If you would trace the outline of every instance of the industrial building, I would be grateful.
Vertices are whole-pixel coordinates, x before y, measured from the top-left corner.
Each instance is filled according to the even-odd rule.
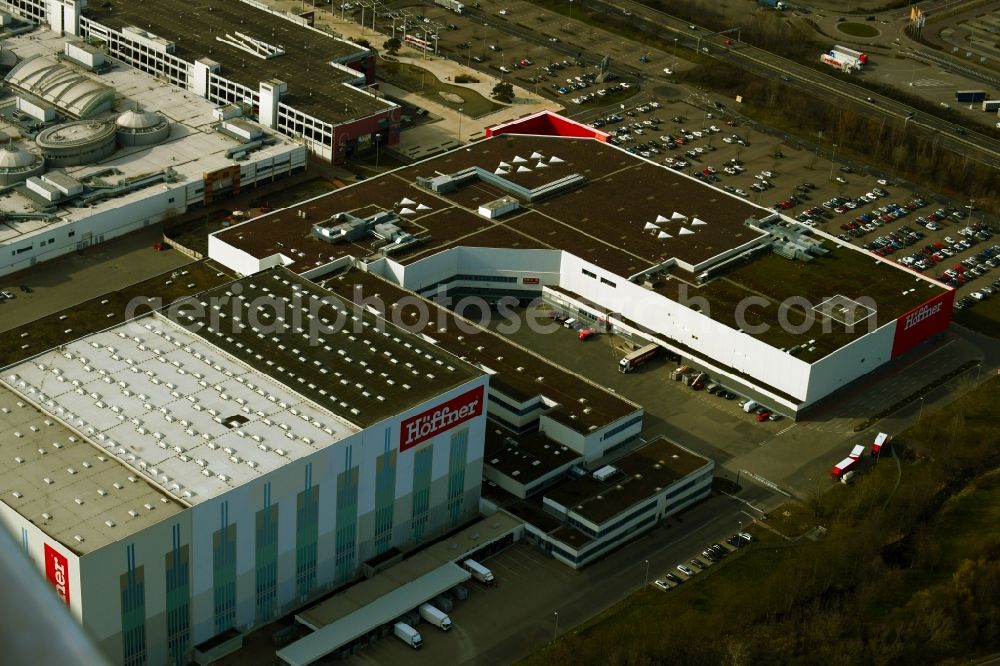
[[[578,133],[579,125],[530,118],[509,124],[482,141],[215,233],[209,239],[210,257],[247,276],[277,264],[314,278],[353,265],[392,281],[407,291],[428,297],[478,295],[488,299],[537,297],[598,330],[610,330],[640,346],[652,342],[731,389],[789,415],[798,414],[944,330],[950,323],[953,290],[683,174],[630,154],[593,136],[542,136],[539,131]]]
[[[196,654],[361,577],[366,565],[389,552],[406,552],[478,516],[488,374],[363,310],[343,310],[322,300],[329,293],[283,269],[275,269],[201,294],[166,312],[153,313],[4,368],[0,390],[0,426],[10,434],[0,466],[0,519],[48,578],[77,620],[117,664],[187,663]],[[298,320],[307,314],[321,320],[346,316],[354,324],[311,343]],[[271,326],[266,335],[253,326],[266,298]]]
[[[0,149],[0,185],[4,194],[0,207],[0,275],[4,275],[180,215],[189,209],[305,169],[308,154],[304,146],[241,117],[238,108],[218,108],[201,98],[130,67],[110,63],[100,52],[91,53],[51,31],[36,30],[3,40],[3,52],[11,57],[5,83],[17,102],[0,111],[0,129],[7,141]]]
[[[385,147],[398,143],[401,118],[401,108],[367,89],[374,83],[375,54],[369,49],[313,28],[306,18],[273,10],[254,0],[215,0],[209,5],[195,6],[181,0],[88,2],[84,0],[6,0],[0,8],[76,40],[75,56],[85,61],[93,57],[119,62],[161,79],[217,105],[234,105],[263,126],[304,143],[312,153],[335,163],[378,142]]]

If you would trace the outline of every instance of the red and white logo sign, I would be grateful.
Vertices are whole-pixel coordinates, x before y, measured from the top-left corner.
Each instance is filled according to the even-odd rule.
[[[446,402],[407,419],[401,422],[400,441],[400,451],[404,451],[453,427],[482,414],[483,406],[484,386],[479,386]]]
[[[68,606],[70,605],[70,596],[68,563],[67,559],[57,551],[47,544],[44,544],[44,555],[46,575],[53,586],[57,594],[64,603]]]
[[[955,291],[949,290],[904,314],[897,319],[892,351],[893,358],[904,353],[927,338],[946,330],[951,320],[952,307]]]

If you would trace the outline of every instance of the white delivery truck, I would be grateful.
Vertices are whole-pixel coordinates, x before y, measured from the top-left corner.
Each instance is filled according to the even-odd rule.
[[[487,585],[493,585],[495,582],[495,578],[490,570],[472,559],[468,559],[463,562],[464,568],[477,580]]]
[[[397,622],[394,626],[394,635],[414,649],[418,649],[422,647],[422,638],[417,630],[408,624],[401,622]]]
[[[418,613],[423,619],[444,631],[449,631],[453,625],[448,615],[429,603],[424,603],[418,607]]]

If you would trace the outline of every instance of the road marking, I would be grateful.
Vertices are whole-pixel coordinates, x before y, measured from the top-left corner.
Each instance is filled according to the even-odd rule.
[[[797,424],[794,424],[794,423],[789,426],[775,434],[777,435],[781,435],[790,430],[794,428]]]
[[[947,82],[935,79],[920,79],[913,82],[912,85],[915,87],[948,87]]]

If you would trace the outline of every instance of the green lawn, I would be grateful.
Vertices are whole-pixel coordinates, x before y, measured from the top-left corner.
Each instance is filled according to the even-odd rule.
[[[866,38],[876,37],[881,32],[875,27],[866,23],[844,22],[836,25],[839,31],[851,36]]]
[[[505,107],[486,98],[470,88],[441,81],[431,72],[416,65],[387,61],[380,62],[379,79],[447,106],[456,109],[462,108],[465,115],[474,118],[488,114]],[[462,102],[451,101],[442,96],[441,92],[452,93],[462,98]]]

